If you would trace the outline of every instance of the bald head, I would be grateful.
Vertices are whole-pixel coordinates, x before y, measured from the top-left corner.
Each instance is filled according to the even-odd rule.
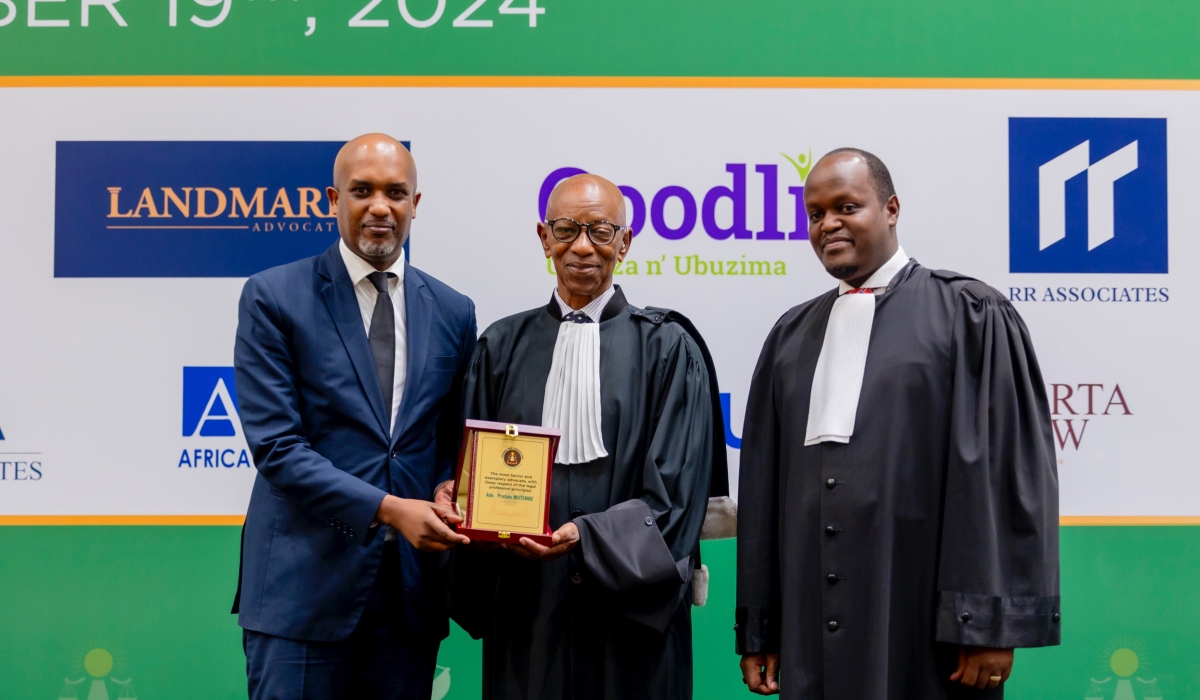
[[[380,270],[386,270],[399,259],[420,199],[415,161],[403,144],[388,135],[373,133],[357,137],[346,143],[339,152],[334,163],[334,186],[326,189],[331,202],[337,208],[339,229],[343,240],[351,250]]]
[[[557,277],[559,296],[573,309],[580,309],[610,288],[616,264],[625,259],[634,233],[627,227],[624,198],[619,188],[605,178],[590,174],[579,174],[561,181],[552,192],[547,203],[546,221],[538,223],[538,232],[546,258],[552,258]],[[598,229],[589,228],[590,234],[583,234],[582,227],[573,227],[561,219],[568,219],[582,225],[606,222],[617,228],[614,236],[610,229],[607,236],[599,236],[600,244],[593,243],[592,238]],[[566,226],[567,236],[555,234],[560,226]],[[553,227],[548,222],[558,222]],[[570,237],[572,227],[575,235]]]
[[[380,133],[368,133],[350,140],[340,149],[334,163],[333,178],[335,188],[342,189],[348,175],[360,167],[380,162],[391,162],[402,168],[408,174],[408,179],[415,191],[417,174],[415,161],[406,147],[393,137]]]
[[[606,213],[599,218],[621,226],[626,225],[626,213],[624,203],[624,196],[616,185],[601,176],[586,173],[572,176],[559,182],[552,192],[548,201],[546,215],[548,221],[559,217],[574,218],[560,212],[577,209],[582,206],[602,210]]]

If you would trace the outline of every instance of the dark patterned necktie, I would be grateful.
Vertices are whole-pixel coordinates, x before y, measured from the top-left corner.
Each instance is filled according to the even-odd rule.
[[[593,323],[594,321],[586,314],[581,311],[574,311],[563,316],[563,322],[570,322],[582,324]]]
[[[390,426],[393,402],[396,340],[395,335],[395,312],[388,288],[388,280],[395,277],[394,273],[378,271],[367,275],[377,292],[377,296],[370,324],[369,341],[383,395],[385,411]]]

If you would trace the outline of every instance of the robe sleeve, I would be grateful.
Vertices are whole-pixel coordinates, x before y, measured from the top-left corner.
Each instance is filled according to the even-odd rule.
[[[603,512],[574,518],[581,539],[576,554],[594,580],[615,595],[615,612],[663,631],[686,594],[706,512],[711,471],[714,431],[708,370],[697,344],[684,332],[654,368],[658,385],[651,411],[647,451],[641,469],[641,497],[616,505]]]
[[[1057,645],[1060,639],[1058,483],[1050,413],[1041,373],[1024,323],[1010,303],[996,291],[979,282],[970,282],[959,292],[954,329],[954,373],[942,538],[937,584],[936,639],[941,642],[999,648]]]
[[[776,653],[780,651],[779,621],[781,609],[778,529],[779,525],[778,472],[780,429],[775,406],[774,383],[775,348],[777,331],[773,331],[765,343],[751,380],[744,422],[739,473],[738,502],[737,591],[734,629],[736,654]]]

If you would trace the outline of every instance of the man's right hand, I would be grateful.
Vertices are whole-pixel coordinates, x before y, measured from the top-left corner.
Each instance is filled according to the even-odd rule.
[[[470,544],[470,539],[453,531],[448,525],[463,522],[462,517],[456,514],[450,506],[413,499],[403,499],[389,494],[385,496],[376,513],[376,521],[394,528],[419,550],[429,552],[441,552],[459,544]]]
[[[743,675],[743,681],[751,692],[763,695],[771,695],[779,693],[778,676],[780,654],[776,653],[752,654],[742,656],[741,667]]]

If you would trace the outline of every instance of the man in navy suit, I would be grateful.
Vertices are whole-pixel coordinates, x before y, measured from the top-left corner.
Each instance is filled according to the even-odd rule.
[[[383,134],[369,134],[348,142],[337,156],[329,199],[337,209],[341,240],[321,255],[261,272],[247,280],[240,302],[235,361],[241,420],[258,469],[243,532],[240,580],[234,608],[243,631],[250,699],[396,698],[429,700],[439,642],[449,633],[436,553],[468,540],[447,526],[462,520],[447,507],[432,502],[437,491],[449,491],[460,439],[459,407],[462,377],[476,341],[475,307],[467,297],[407,264],[403,248],[420,199],[415,162],[402,144]]]

